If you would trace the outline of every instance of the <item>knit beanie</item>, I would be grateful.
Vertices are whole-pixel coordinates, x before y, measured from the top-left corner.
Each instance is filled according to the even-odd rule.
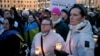
[[[66,13],[68,16],[68,10],[66,9],[62,9],[61,11]]]
[[[29,15],[29,11],[27,10],[23,10],[22,12],[22,16],[24,14]]]
[[[59,8],[55,7],[51,10],[51,14],[56,14],[60,16],[60,12],[61,13]]]

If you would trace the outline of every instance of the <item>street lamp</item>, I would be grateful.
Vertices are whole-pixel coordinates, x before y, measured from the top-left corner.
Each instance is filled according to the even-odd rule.
[[[91,7],[94,8],[94,0],[91,0]]]
[[[44,10],[46,7],[46,0],[44,0]]]
[[[40,7],[41,3],[40,2],[42,1],[38,0],[39,4],[38,5],[40,10],[41,6]]]
[[[91,0],[89,0],[89,9],[91,5]]]

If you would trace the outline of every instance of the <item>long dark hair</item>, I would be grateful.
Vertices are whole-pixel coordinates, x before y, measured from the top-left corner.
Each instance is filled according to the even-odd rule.
[[[77,8],[80,9],[80,13],[82,17],[85,16],[87,16],[87,12],[85,8],[82,4],[74,4],[74,6],[69,10],[69,14],[73,8]]]
[[[10,27],[10,29],[15,28],[14,25],[14,18],[13,20],[10,16],[10,18],[3,19],[6,20],[7,19],[9,23]]]

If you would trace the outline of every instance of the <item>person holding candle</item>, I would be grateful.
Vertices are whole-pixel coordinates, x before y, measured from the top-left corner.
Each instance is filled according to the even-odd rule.
[[[65,49],[65,43],[63,39],[60,35],[56,33],[51,30],[52,26],[52,21],[49,19],[43,19],[41,23],[41,32],[37,33],[34,38],[32,43],[31,50],[31,56],[35,55],[42,56],[56,56],[56,55],[54,51],[56,49],[60,51]]]
[[[92,29],[90,24],[89,21],[85,20],[86,14],[85,9],[82,5],[76,4],[70,9],[69,13],[70,11],[70,22],[69,26],[70,30],[67,37],[66,43],[66,47],[65,51],[70,55],[67,56],[94,56],[94,49],[95,47],[93,37]]]
[[[68,33],[69,29],[68,25],[66,25],[66,24],[62,18],[61,16],[61,12],[59,8],[58,7],[54,7],[51,11],[51,19],[53,24],[53,28],[54,32],[58,33],[63,37],[64,41],[66,41],[66,37]]]

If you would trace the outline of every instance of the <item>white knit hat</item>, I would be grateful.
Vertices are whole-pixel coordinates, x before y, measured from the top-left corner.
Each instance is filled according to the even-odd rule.
[[[29,11],[27,10],[23,10],[22,12],[22,16],[24,14],[29,15]]]

